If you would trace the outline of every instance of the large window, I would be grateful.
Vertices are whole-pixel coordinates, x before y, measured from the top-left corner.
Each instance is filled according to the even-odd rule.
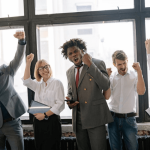
[[[146,12],[149,10],[150,5],[149,0],[27,0],[4,0],[0,0],[0,64],[4,63],[8,64],[13,58],[15,54],[17,44],[17,40],[12,36],[16,30],[25,30],[26,33],[27,47],[26,55],[34,52],[35,56],[31,66],[31,78],[34,78],[34,66],[38,59],[46,59],[50,64],[53,70],[53,76],[62,81],[65,89],[65,95],[67,95],[67,86],[66,71],[73,64],[61,56],[60,46],[67,40],[74,38],[81,38],[87,43],[87,52],[93,57],[104,60],[106,64],[106,67],[111,67],[114,72],[117,69],[113,67],[111,55],[116,50],[123,50],[127,53],[129,62],[129,68],[132,69],[133,62],[139,62],[142,69],[147,91],[144,96],[139,96],[137,101],[139,105],[139,115],[137,118],[137,122],[143,122],[150,121],[150,117],[144,112],[149,106],[149,99],[150,79],[148,83],[148,77],[150,73],[147,68],[145,45],[144,44],[146,38],[150,38],[150,20],[149,22],[150,14]],[[25,66],[25,60],[24,60],[15,77],[15,88],[27,106],[34,97],[34,92],[23,86],[21,79],[22,78]],[[71,121],[72,114],[70,109],[66,106],[65,110],[60,114],[63,122],[67,123]],[[23,122],[25,123],[32,123],[32,116],[27,113],[23,115],[28,119]]]
[[[145,7],[150,7],[150,1],[149,0],[145,0]]]
[[[16,30],[24,31],[23,30],[25,29],[21,28],[18,28],[14,29],[6,29],[0,30],[0,65],[5,64],[8,66],[11,60],[13,60],[14,57],[17,49],[18,41],[13,35],[15,34]],[[28,106],[27,89],[23,84],[21,78],[23,77],[25,68],[25,57],[23,61],[23,62],[17,71],[17,72],[14,79],[14,85],[15,89],[18,93],[24,102],[27,108]],[[26,113],[22,116],[24,116],[28,117],[29,115],[30,114]],[[14,26],[13,28],[15,28]]]
[[[47,14],[61,13],[76,12],[90,11],[105,10],[109,10],[126,9],[133,9],[134,7],[134,1],[132,0],[35,0],[35,13],[36,15]]]
[[[99,59],[104,60],[106,64],[106,67],[111,67],[113,71],[116,71],[116,69],[113,65],[111,57],[113,52],[116,50],[124,50],[126,53],[128,57],[129,61],[129,69],[132,69],[133,62],[135,62],[137,58],[136,57],[136,52],[134,46],[135,44],[133,32],[133,27],[134,21],[130,20],[132,21],[115,22],[109,23],[103,23],[105,22],[92,24],[74,25],[69,25],[54,27],[42,27],[37,26],[37,30],[41,33],[39,34],[40,38],[36,38],[41,40],[37,42],[38,46],[40,41],[40,44],[40,48],[39,58],[46,59],[50,64],[52,68],[53,72],[53,76],[57,78],[62,81],[65,89],[65,93],[67,96],[67,87],[66,70],[68,70],[73,64],[68,60],[64,59],[59,48],[66,41],[72,38],[80,38],[84,40],[86,42],[87,46],[87,53],[88,53],[93,57]],[[61,113],[61,116],[71,116],[71,110],[66,106],[65,110]],[[83,30],[80,33],[79,30]],[[125,29],[126,27],[126,30],[122,30]]]
[[[0,18],[8,17],[23,16],[24,16],[24,6],[23,2],[25,1],[22,0],[0,0]]]
[[[146,19],[145,23],[146,25],[146,39],[150,39],[150,19]],[[149,92],[148,90],[149,98],[149,108],[150,106],[150,70],[149,69],[150,65],[149,67],[147,63],[148,77],[148,86]]]

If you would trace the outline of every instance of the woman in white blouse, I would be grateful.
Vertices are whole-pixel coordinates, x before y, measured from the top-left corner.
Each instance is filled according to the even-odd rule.
[[[33,123],[35,140],[36,149],[39,150],[55,150],[59,149],[61,137],[61,127],[59,113],[63,110],[65,106],[64,101],[64,89],[62,83],[58,80],[52,77],[52,71],[50,65],[44,60],[40,60],[36,63],[35,67],[34,74],[36,80],[32,80],[30,76],[30,69],[31,63],[34,57],[34,54],[31,54],[27,56],[26,61],[26,66],[24,76],[23,84],[36,93],[35,94],[34,100],[52,107],[50,110],[44,113],[45,114],[41,113],[34,114],[34,119]]]

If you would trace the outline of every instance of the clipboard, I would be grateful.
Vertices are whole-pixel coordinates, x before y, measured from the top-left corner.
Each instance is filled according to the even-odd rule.
[[[27,111],[28,113],[33,114],[40,113],[44,113],[50,110],[51,108],[51,107],[36,101],[32,100],[30,104],[30,106]]]

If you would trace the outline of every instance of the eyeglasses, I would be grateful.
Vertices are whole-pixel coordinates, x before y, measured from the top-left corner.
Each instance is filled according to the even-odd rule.
[[[50,65],[46,65],[42,67],[37,68],[39,69],[37,70],[42,71],[45,69],[49,69],[50,67]]]

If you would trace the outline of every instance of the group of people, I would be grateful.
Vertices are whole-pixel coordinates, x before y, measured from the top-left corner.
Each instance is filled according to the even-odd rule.
[[[68,82],[67,103],[70,109],[72,109],[72,120],[73,130],[76,135],[78,150],[107,150],[106,137],[106,129],[105,124],[108,124],[108,133],[111,150],[122,150],[122,137],[123,137],[126,149],[135,150],[139,149],[138,148],[136,117],[136,95],[144,95],[146,89],[140,65],[138,62],[132,64],[135,71],[128,70],[128,58],[124,51],[120,50],[115,51],[112,55],[112,62],[118,71],[112,73],[111,67],[106,69],[104,61],[93,58],[88,54],[86,44],[83,40],[77,38],[75,39],[71,39],[60,46],[62,55],[73,63],[72,67],[68,69],[66,73]],[[60,150],[61,131],[60,114],[65,109],[65,101],[64,88],[62,82],[52,76],[52,70],[50,64],[45,60],[38,60],[35,66],[34,73],[34,81],[30,76],[30,67],[35,55],[31,53],[26,58],[26,65],[24,75],[22,79],[24,85],[35,92],[34,100],[52,107],[50,110],[44,113],[40,113],[34,114],[33,125],[36,150]],[[25,53],[26,48],[25,33],[23,32],[15,32],[14,37],[18,39],[18,47],[14,58],[9,65],[1,65],[0,68],[0,142],[0,150],[6,150],[6,137],[12,150],[24,150],[23,132],[21,122],[19,117],[26,112],[27,109],[20,97],[15,90],[13,85],[14,81],[14,76],[21,63]],[[148,56],[148,62],[150,67],[150,40],[146,40],[145,44]],[[105,102],[111,97],[109,105]]]

